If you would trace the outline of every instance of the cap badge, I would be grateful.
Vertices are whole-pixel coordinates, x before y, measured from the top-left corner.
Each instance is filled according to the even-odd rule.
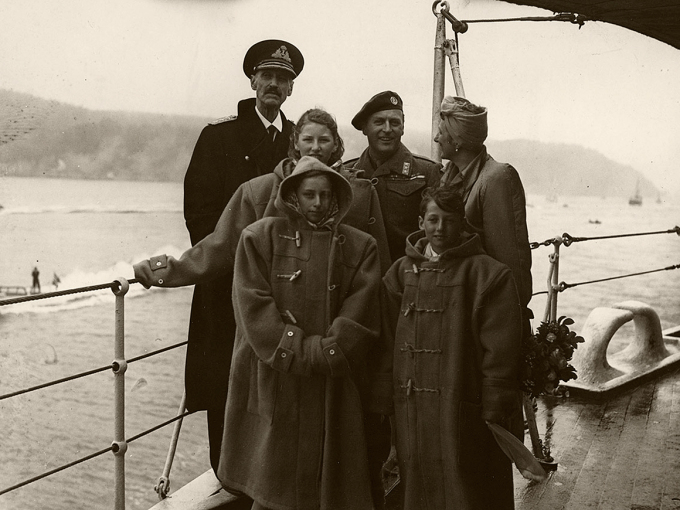
[[[390,97],[390,101],[393,105],[397,105],[398,103],[398,101],[396,97],[392,96]]]
[[[289,63],[292,63],[289,53],[286,47],[287,46],[281,45],[271,56],[271,58],[275,58],[284,60]]]

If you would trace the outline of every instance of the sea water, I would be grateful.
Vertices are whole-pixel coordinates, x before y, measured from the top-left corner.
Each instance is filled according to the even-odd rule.
[[[190,246],[182,215],[182,184],[166,183],[27,179],[0,177],[0,285],[31,286],[31,269],[38,267],[43,292],[53,290],[53,275],[60,277],[59,290],[109,282],[118,277],[133,278],[132,263],[162,252],[178,256]],[[113,439],[113,376],[110,369],[92,376],[0,401],[0,490],[109,446]],[[0,308],[0,395],[111,364],[113,357],[114,295],[107,290]],[[646,202],[636,208],[619,198],[562,197],[550,202],[543,196],[529,195],[527,209],[530,240],[541,242],[566,232],[578,238],[667,230],[680,223],[680,207],[675,203]],[[574,243],[560,249],[559,281],[578,283],[680,264],[680,236],[667,234]],[[0,509],[110,509],[113,505],[113,456],[110,452],[0,497]],[[646,302],[658,312],[664,329],[680,323],[680,269],[593,284],[582,284],[559,295],[558,315],[573,317],[577,332],[593,308],[632,299]],[[126,373],[126,437],[134,436],[175,415],[183,392],[184,346],[161,355],[130,364]],[[186,340],[192,288],[144,290],[140,285],[132,285],[125,301],[126,358],[130,358]],[[153,488],[162,472],[172,429],[172,424],[130,443],[126,457],[127,509],[147,509],[158,500]],[[204,412],[185,417],[170,478],[173,491],[209,468]],[[545,291],[551,247],[533,249],[534,292]],[[545,295],[537,295],[530,304],[539,323],[545,311]]]

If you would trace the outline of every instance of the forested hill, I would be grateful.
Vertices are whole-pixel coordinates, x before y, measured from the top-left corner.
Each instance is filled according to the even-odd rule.
[[[0,174],[14,176],[37,176],[63,178],[169,181],[177,181],[182,179],[200,131],[209,119],[196,117],[88,110],[70,105],[39,99],[23,94],[0,90]]]
[[[194,146],[201,129],[210,118],[102,111],[95,111],[0,89],[0,175],[66,178],[162,181],[182,181]],[[520,174],[527,192],[539,194],[614,196],[628,197],[633,192],[638,178],[643,196],[657,196],[656,188],[632,167],[614,162],[596,151],[576,145],[544,143],[528,140],[489,141],[487,145],[495,160],[512,163]],[[404,142],[413,152],[428,155],[430,146],[430,136],[427,130],[418,131],[408,127]],[[340,128],[345,138],[346,158],[358,156],[365,146],[365,139],[361,133],[348,126]]]

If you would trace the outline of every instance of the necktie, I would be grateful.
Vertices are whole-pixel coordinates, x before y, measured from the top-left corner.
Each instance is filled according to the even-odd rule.
[[[268,132],[270,136],[271,141],[274,142],[275,139],[278,132],[277,128],[273,125],[270,125],[267,129]]]

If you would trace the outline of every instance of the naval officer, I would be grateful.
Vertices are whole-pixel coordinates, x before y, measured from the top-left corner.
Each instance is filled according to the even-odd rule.
[[[302,54],[293,44],[280,40],[265,40],[255,44],[247,51],[243,63],[243,72],[249,80],[256,97],[238,102],[237,115],[215,120],[203,129],[196,144],[184,181],[184,216],[193,246],[213,231],[222,211],[237,188],[243,183],[255,177],[271,172],[279,161],[286,157],[293,125],[280,110],[281,106],[292,93],[294,80],[303,69],[304,61]],[[217,471],[224,423],[224,413],[235,329],[231,295],[232,278],[229,270],[229,276],[204,284],[196,285],[192,302],[185,373],[187,407],[189,411],[207,410],[211,466]]]

